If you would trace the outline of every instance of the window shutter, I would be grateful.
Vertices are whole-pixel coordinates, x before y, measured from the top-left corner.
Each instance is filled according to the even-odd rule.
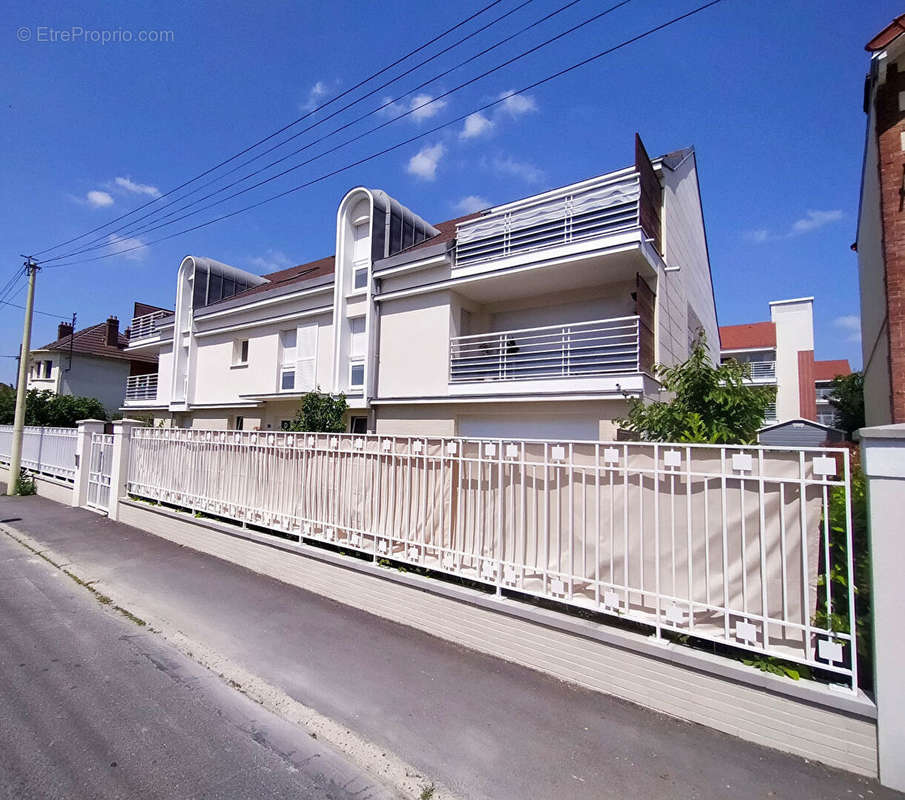
[[[309,391],[316,388],[316,373],[318,330],[318,322],[308,322],[299,325],[297,329],[296,351],[297,355],[295,387],[296,391]]]

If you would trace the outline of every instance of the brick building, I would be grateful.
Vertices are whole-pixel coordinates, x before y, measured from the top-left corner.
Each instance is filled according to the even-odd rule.
[[[905,14],[892,22],[865,46],[871,54],[870,70],[865,82],[864,107],[867,119],[856,248],[858,255],[861,303],[862,345],[865,381],[865,409],[867,426],[905,422],[905,34]]]

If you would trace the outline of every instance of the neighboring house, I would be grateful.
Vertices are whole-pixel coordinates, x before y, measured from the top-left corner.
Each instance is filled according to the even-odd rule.
[[[154,352],[130,352],[127,348],[129,342],[128,334],[119,332],[118,318],[110,316],[106,321],[75,332],[70,323],[59,323],[57,340],[31,351],[27,383],[27,389],[48,390],[58,394],[94,397],[103,404],[108,413],[115,412],[123,405],[126,382],[129,376],[157,372],[157,358]]]
[[[654,361],[677,364],[686,358],[697,329],[704,327],[716,357],[717,327],[694,150],[686,149],[650,161],[638,137],[633,166],[433,226],[380,190],[353,188],[338,203],[335,256],[261,277],[199,256],[185,258],[178,270],[175,313],[151,312],[134,319],[131,354],[160,354],[157,380],[126,400],[127,410],[140,410],[176,426],[277,429],[290,423],[303,393],[315,388],[348,396],[348,429],[391,434],[599,439],[615,436],[614,419],[626,412],[626,397],[656,397],[659,386],[649,372]]]
[[[769,408],[766,419],[767,424],[801,419],[815,421],[827,426],[834,425],[835,417],[828,402],[829,384],[836,375],[848,375],[851,371],[847,360],[815,361],[814,356],[813,297],[770,302],[771,321],[720,327],[721,359],[742,361],[750,364],[752,384],[776,386],[776,402]]]
[[[894,21],[868,43],[865,48],[871,53],[870,70],[865,82],[864,103],[867,125],[862,174],[857,239],[853,247],[857,250],[860,282],[862,345],[864,372],[865,418],[868,426],[905,422],[905,206],[902,201],[905,174],[905,19],[904,15]]]

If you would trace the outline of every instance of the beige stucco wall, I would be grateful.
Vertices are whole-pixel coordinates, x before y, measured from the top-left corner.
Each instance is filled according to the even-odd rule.
[[[662,173],[664,191],[663,232],[666,266],[679,268],[673,272],[661,272],[655,289],[658,295],[658,315],[659,349],[657,357],[661,362],[669,364],[679,363],[687,358],[690,339],[698,322],[704,328],[714,362],[719,363],[719,339],[702,210],[694,157],[689,157],[673,171],[664,165]]]
[[[462,423],[465,418],[491,421],[496,418],[501,422],[500,438],[505,438],[507,434],[502,428],[510,431],[514,420],[524,421],[523,429],[530,434],[541,427],[546,419],[550,421],[550,430],[555,430],[558,420],[582,420],[595,424],[598,438],[604,441],[615,439],[616,427],[613,420],[624,415],[628,409],[624,400],[620,400],[584,401],[549,401],[527,402],[455,403],[380,405],[376,411],[376,433],[384,435],[415,436],[462,436]],[[541,434],[535,438],[548,438]]]
[[[794,302],[783,301],[771,303],[771,318],[776,327],[776,369],[777,391],[776,405],[777,419],[781,421],[799,418],[801,414],[800,401],[798,355],[799,351],[813,351],[814,345],[812,305],[813,299],[804,299]]]

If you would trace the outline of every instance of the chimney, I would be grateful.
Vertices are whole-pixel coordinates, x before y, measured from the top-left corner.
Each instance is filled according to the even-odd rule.
[[[73,332],[73,328],[71,323],[67,322],[60,322],[58,325],[58,339],[62,339],[71,336]]]
[[[106,322],[106,345],[115,347],[118,346],[118,325],[119,327],[118,318],[114,316],[109,316]]]

